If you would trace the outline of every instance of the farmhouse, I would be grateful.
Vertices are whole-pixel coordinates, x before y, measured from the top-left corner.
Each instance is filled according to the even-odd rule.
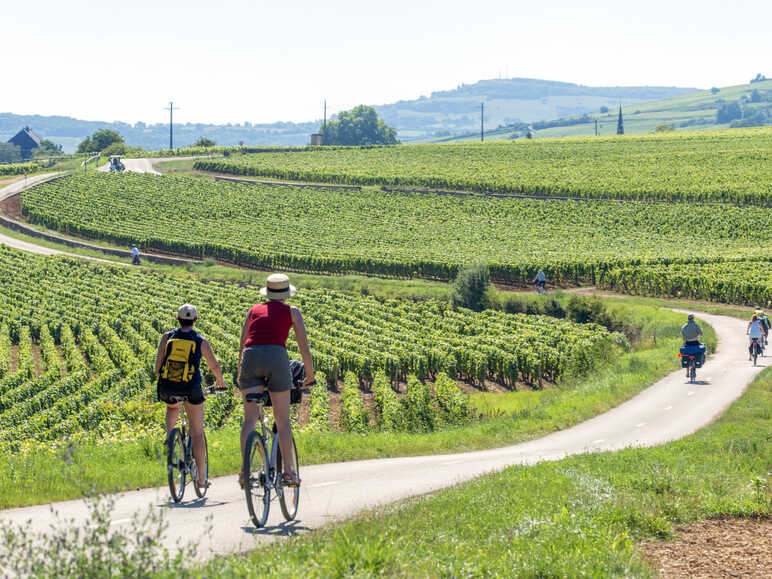
[[[30,157],[32,149],[39,147],[41,140],[39,136],[37,136],[27,125],[14,136],[8,142],[17,146],[21,149],[22,157],[26,158]]]

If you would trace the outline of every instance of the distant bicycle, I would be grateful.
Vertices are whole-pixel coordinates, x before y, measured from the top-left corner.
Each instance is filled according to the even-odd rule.
[[[182,502],[186,485],[186,480],[188,476],[192,479],[197,498],[203,498],[206,494],[208,488],[199,485],[198,467],[193,455],[191,438],[187,422],[187,414],[183,407],[180,413],[182,417],[180,427],[176,427],[171,430],[167,439],[167,474],[170,493],[174,503]],[[208,449],[205,433],[204,435],[205,454],[204,479],[208,481]],[[188,395],[177,395],[168,397],[174,403],[183,403],[188,401]],[[211,387],[204,392],[208,395],[220,392]]]
[[[246,402],[258,404],[260,429],[252,431],[247,438],[243,459],[243,482],[248,511],[251,518],[256,527],[263,527],[268,519],[272,491],[278,498],[283,516],[288,521],[293,520],[297,514],[300,492],[300,484],[286,484],[282,482],[283,460],[279,446],[277,429],[275,423],[270,429],[263,411],[264,407],[271,405],[269,392],[249,393],[245,397]],[[296,381],[290,392],[290,404],[296,404],[300,402],[302,395],[299,385]],[[292,444],[296,468],[299,472],[298,454],[293,435]]]
[[[762,355],[762,351],[761,339],[754,336],[751,340],[750,350],[752,359],[753,361],[753,365],[756,366],[758,357]]]
[[[685,368],[687,377],[692,384],[696,381],[696,370],[702,367],[705,357],[705,346],[702,344],[682,345],[678,355],[681,359],[682,368]]]

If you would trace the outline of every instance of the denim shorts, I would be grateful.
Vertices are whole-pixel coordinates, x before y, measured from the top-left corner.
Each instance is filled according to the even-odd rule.
[[[273,392],[286,391],[292,389],[292,379],[287,351],[284,347],[277,345],[260,345],[248,347],[243,351],[240,368],[239,382],[238,386],[242,390],[257,387],[264,387]]]

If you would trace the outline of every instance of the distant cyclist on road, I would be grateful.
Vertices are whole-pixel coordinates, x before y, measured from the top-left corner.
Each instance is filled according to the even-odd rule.
[[[292,431],[289,417],[290,403],[290,390],[293,384],[286,344],[290,329],[293,328],[304,366],[306,378],[302,384],[307,385],[314,382],[315,375],[304,322],[298,307],[286,305],[284,301],[295,294],[296,288],[289,283],[289,278],[283,274],[273,274],[267,277],[266,285],[259,292],[270,301],[254,305],[247,313],[243,326],[240,340],[238,385],[244,399],[244,419],[241,434],[241,454],[243,458],[247,436],[254,430],[259,414],[258,405],[246,403],[246,394],[268,390],[278,434],[281,453],[286,459],[282,476],[283,482],[289,485],[300,484],[292,450]],[[244,473],[239,477],[242,485]]]
[[[755,314],[758,318],[761,324],[762,328],[764,332],[765,342],[768,338],[770,327],[770,320],[760,307],[756,306],[755,310]]]
[[[683,344],[685,346],[703,346],[699,338],[704,334],[701,328],[694,320],[695,316],[692,314],[688,314],[687,323],[683,325],[681,329]],[[700,361],[704,364],[704,359]],[[687,378],[688,376],[688,368],[687,370]]]
[[[701,328],[694,320],[695,316],[692,314],[688,314],[687,323],[683,325],[681,329],[683,345],[688,346],[698,346],[702,344],[698,338],[704,334]]]
[[[132,260],[132,265],[139,265],[140,263],[140,253],[136,245],[132,244],[131,248]]]
[[[190,427],[190,433],[193,443],[193,452],[200,476],[206,473],[206,451],[203,428],[204,416],[204,398],[200,365],[202,355],[216,379],[216,389],[226,389],[220,367],[207,340],[192,328],[198,318],[197,308],[190,304],[185,304],[178,309],[179,328],[165,333],[159,343],[155,368],[158,377],[157,388],[158,400],[167,403],[165,421],[167,436],[177,421],[180,404],[169,397],[174,396],[188,396],[185,406]],[[209,480],[198,480],[198,485],[203,488],[208,488]]]
[[[545,291],[546,281],[546,276],[541,268],[537,273],[535,277],[532,282],[534,284],[537,286],[537,291],[540,291],[541,294]]]
[[[753,360],[753,344],[754,340],[761,342],[762,338],[766,335],[764,328],[757,314],[754,313],[749,323],[745,334],[748,335],[750,341],[748,351],[749,349],[749,360]]]

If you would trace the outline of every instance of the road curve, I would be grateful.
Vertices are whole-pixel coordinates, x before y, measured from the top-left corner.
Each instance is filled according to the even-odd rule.
[[[575,454],[656,445],[685,436],[710,423],[741,395],[762,366],[754,367],[747,360],[745,325],[740,319],[699,313],[700,318],[715,328],[719,347],[699,372],[697,384],[689,384],[682,371],[674,372],[619,407],[569,429],[518,445],[483,451],[457,454],[358,461],[304,467],[301,471],[303,482],[298,521],[284,526],[278,504],[273,503],[267,529],[256,530],[249,521],[243,496],[235,476],[217,477],[205,500],[189,500],[194,494],[190,488],[182,505],[171,505],[166,487],[117,494],[112,519],[114,528],[128,523],[135,514],[150,508],[163,509],[169,525],[165,537],[165,545],[173,550],[190,540],[198,543],[200,553],[204,556],[245,550],[284,535],[318,528],[332,521],[343,519],[361,510],[405,498],[438,490],[508,466],[560,459]],[[3,511],[0,516],[5,521],[24,522],[31,519],[34,529],[47,532],[52,520],[49,505]],[[87,511],[83,500],[56,503],[55,508],[62,517],[83,521]]]

